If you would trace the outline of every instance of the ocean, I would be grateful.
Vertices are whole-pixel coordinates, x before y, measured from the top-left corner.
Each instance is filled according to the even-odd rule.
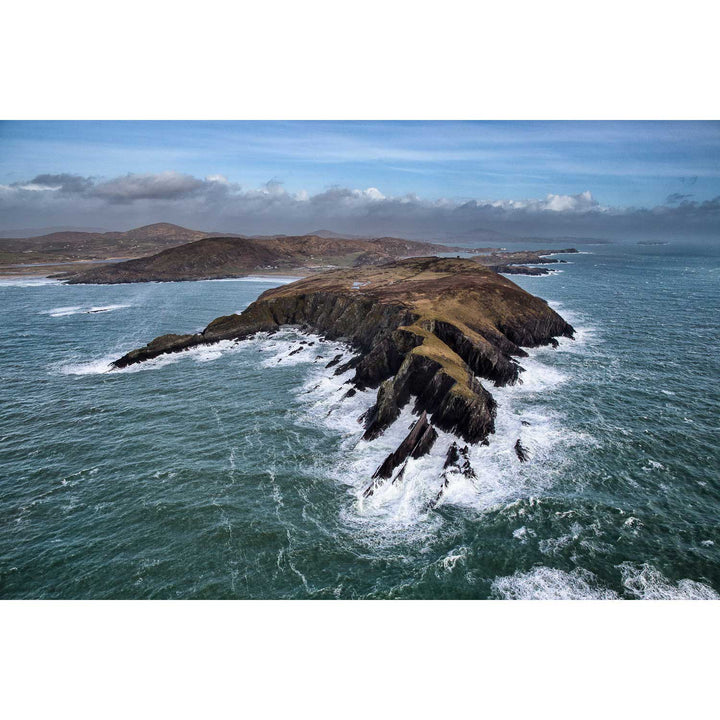
[[[289,330],[165,357],[120,371],[109,371],[109,361],[165,332],[196,332],[217,316],[240,310],[283,278],[103,286],[68,286],[49,280],[1,280],[0,290],[5,329],[0,342],[0,598],[282,598],[707,599],[720,597],[720,249],[677,241],[660,247],[624,243],[585,246],[547,277],[510,277],[525,289],[544,298],[577,329],[576,339],[529,352],[521,385],[490,389],[498,402],[497,428],[488,445],[470,449],[477,478],[453,481],[435,510],[427,507],[440,488],[439,472],[452,437],[442,432],[430,456],[411,461],[403,483],[387,483],[369,498],[362,498],[373,471],[404,436],[413,420],[409,407],[386,434],[372,443],[364,443],[358,418],[373,402],[373,390],[343,400],[348,373],[338,377],[324,365],[348,347]],[[518,438],[529,451],[530,461],[520,464],[513,449]]]

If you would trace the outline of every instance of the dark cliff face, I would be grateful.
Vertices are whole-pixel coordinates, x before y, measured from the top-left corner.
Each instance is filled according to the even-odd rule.
[[[272,331],[283,325],[293,325],[324,335],[327,339],[347,341],[358,350],[352,383],[357,389],[378,388],[375,404],[364,414],[365,440],[373,440],[397,419],[403,407],[413,400],[415,412],[428,415],[430,425],[455,434],[471,443],[484,441],[494,430],[496,403],[480,379],[499,385],[517,383],[523,370],[516,359],[527,354],[521,348],[555,343],[558,336],[572,337],[573,329],[541,299],[526,293],[515,284],[470,260],[418,258],[357,270],[334,271],[266,291],[242,313],[216,318],[203,332],[192,335],[165,335],[115,361],[119,368],[164,354],[226,339],[242,339],[260,331]],[[427,447],[433,434],[423,431]]]

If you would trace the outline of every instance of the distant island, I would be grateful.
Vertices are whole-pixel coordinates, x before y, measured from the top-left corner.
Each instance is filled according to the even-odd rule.
[[[369,238],[321,229],[305,235],[251,236],[193,230],[168,223],[156,223],[124,232],[58,231],[35,237],[0,238],[0,277],[39,275],[59,279],[70,284],[110,284],[155,281],[178,281],[245,277],[249,275],[290,275],[300,277],[335,268],[382,264],[402,258],[435,255],[473,255],[477,261],[498,272],[509,274],[546,275],[552,271],[546,265],[565,261],[547,257],[554,254],[578,252],[572,249],[510,251],[489,247],[468,247],[394,237]]]
[[[510,252],[487,248],[471,249],[390,237],[368,239],[327,237],[319,235],[277,236],[264,238],[222,237],[205,238],[167,249],[150,256],[87,269],[80,272],[63,273],[54,276],[71,284],[104,284],[183,281],[236,278],[256,274],[267,275],[280,274],[304,276],[331,269],[347,267],[377,266],[403,258],[458,253],[475,255],[478,262],[497,272],[512,274],[542,275],[551,272],[545,268],[529,267],[529,264],[548,264],[562,262],[546,255],[558,253],[575,253],[575,249]]]
[[[574,329],[542,300],[521,289],[516,284],[471,259],[426,257],[405,259],[376,266],[334,270],[268,290],[241,313],[216,318],[200,334],[164,335],[114,361],[114,368],[122,368],[163,355],[228,340],[240,341],[260,332],[275,332],[282,326],[296,326],[330,340],[345,340],[358,352],[352,361],[335,369],[336,373],[355,370],[346,394],[353,395],[358,389],[378,388],[376,402],[362,418],[365,439],[373,440],[395,421],[412,396],[420,416],[401,445],[381,464],[366,492],[390,478],[400,481],[405,460],[428,453],[437,436],[436,427],[453,433],[468,443],[485,442],[494,429],[496,402],[477,377],[500,386],[517,382],[523,369],[515,359],[527,355],[523,348],[557,343],[557,336],[573,337]],[[449,471],[473,472],[465,463],[462,449],[452,445],[446,464]],[[520,462],[527,458],[519,440],[514,449]]]
[[[292,274],[302,276],[333,268],[383,264],[402,257],[428,255],[439,253],[482,252],[490,249],[470,250],[463,248],[390,237],[363,239],[335,238],[316,235],[247,238],[243,237],[210,237],[173,247],[150,256],[90,269],[83,272],[57,276],[72,284],[106,284],[157,281],[180,281],[244,277],[251,274]]]

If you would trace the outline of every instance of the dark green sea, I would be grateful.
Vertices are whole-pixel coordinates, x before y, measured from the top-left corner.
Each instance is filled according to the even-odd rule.
[[[343,401],[345,375],[336,377],[324,365],[345,347],[289,331],[162,358],[128,370],[108,372],[107,362],[165,332],[194,332],[219,315],[241,310],[278,279],[104,286],[65,286],[52,281],[0,281],[3,327],[0,343],[0,598],[719,598],[720,586],[720,248],[677,242],[662,246],[590,245],[548,277],[511,277],[523,288],[548,300],[577,330],[577,339],[530,352],[522,385],[492,390],[499,404],[496,430],[488,446],[471,449],[477,479],[453,482],[435,511],[426,508],[439,489],[439,473],[451,436],[442,433],[430,456],[411,461],[403,483],[386,484],[369,499],[361,498],[373,471],[413,422],[409,407],[385,437],[365,444],[357,419],[372,402],[372,390]],[[531,454],[522,465],[512,449],[518,437]],[[290,356],[302,339],[315,343]]]

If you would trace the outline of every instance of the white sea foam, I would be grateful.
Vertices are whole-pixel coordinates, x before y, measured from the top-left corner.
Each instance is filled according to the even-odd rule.
[[[402,480],[394,483],[390,480],[378,483],[370,497],[364,497],[374,471],[402,441],[417,418],[412,414],[413,400],[404,407],[398,419],[378,438],[370,442],[362,440],[363,427],[357,420],[375,402],[376,390],[357,392],[350,398],[343,397],[350,386],[345,384],[353,375],[352,369],[339,376],[332,375],[322,365],[312,372],[298,394],[303,409],[297,420],[341,436],[340,461],[327,471],[334,480],[347,486],[356,501],[342,513],[344,521],[365,530],[378,542],[401,533],[404,540],[429,534],[441,519],[429,507],[441,490],[444,460],[449,446],[458,438],[438,430],[438,438],[431,452],[422,458],[408,460]],[[469,478],[454,472],[437,505],[458,505],[479,512],[537,494],[553,483],[568,448],[577,443],[586,443],[589,439],[564,427],[561,418],[546,406],[537,404],[537,399],[569,380],[563,372],[537,359],[542,350],[530,350],[531,356],[523,359],[523,384],[491,389],[498,403],[495,433],[489,437],[489,446],[476,445],[469,448],[469,458],[477,477]],[[532,462],[520,463],[513,448],[519,438],[530,455]],[[286,357],[295,345],[291,343],[270,358],[269,366]],[[335,346],[328,355],[343,350],[343,346]],[[346,348],[343,361],[352,355]],[[290,361],[303,355],[298,353]]]
[[[226,340],[210,345],[201,345],[179,352],[166,354],[121,369],[113,368],[111,363],[124,353],[120,350],[97,359],[68,363],[57,368],[62,374],[75,375],[114,373],[130,373],[154,370],[183,361],[192,361],[200,363],[215,361],[230,353],[239,353],[257,350],[267,354],[261,363],[265,368],[282,367],[303,363],[316,364],[322,367],[338,352],[343,353],[343,362],[352,357],[352,352],[344,345],[323,341],[320,336],[304,334],[290,328],[274,334],[258,333],[252,337],[242,341]],[[300,352],[291,355],[291,351],[301,347]]]
[[[0,278],[0,287],[23,287],[21,288],[38,287],[48,285],[57,285],[61,284],[59,280],[43,277],[18,277],[16,278]]]
[[[536,531],[529,529],[525,526],[521,526],[521,527],[514,530],[512,534],[514,539],[518,540],[523,544],[528,542],[528,538],[536,536]]]
[[[279,285],[288,284],[297,280],[302,279],[302,276],[248,276],[236,278],[222,278],[206,280],[203,282],[254,282],[271,283]]]
[[[280,366],[284,367],[308,363],[316,363],[325,358],[325,365],[335,354],[342,353],[350,357],[347,349],[336,344],[322,341],[320,336],[311,334],[301,333],[296,330],[285,330],[261,339],[258,349],[266,355],[260,364],[266,368],[270,368]],[[333,352],[330,348],[336,348],[337,352]]]
[[[66,306],[54,308],[40,312],[40,314],[52,317],[62,317],[80,314],[92,314],[108,312],[124,309],[131,306],[127,304],[111,304],[113,305],[95,306]]]
[[[617,599],[617,594],[611,590],[600,585],[595,575],[584,569],[576,569],[569,572],[544,566],[538,566],[527,572],[517,572],[512,575],[495,578],[491,585],[492,593],[496,598],[518,600],[594,600]]]
[[[628,594],[633,597],[650,600],[715,600],[720,599],[720,595],[710,587],[700,582],[688,579],[682,579],[674,583],[667,578],[658,570],[648,563],[638,564],[626,562],[618,566],[621,572],[622,582]]]
[[[106,355],[104,357],[83,362],[67,363],[56,368],[57,372],[64,375],[87,375],[104,374],[110,372],[112,368],[111,364],[113,360],[117,359],[117,355]]]
[[[453,551],[449,552],[445,557],[440,560],[440,563],[445,571],[451,572],[454,569],[458,562],[464,561],[466,559],[468,552],[468,547],[462,546]]]
[[[88,375],[112,373],[130,373],[156,370],[184,359],[191,359],[197,362],[206,362],[222,356],[223,352],[231,349],[233,344],[228,341],[212,346],[203,346],[176,353],[167,354],[136,364],[120,369],[112,367],[112,362],[118,359],[123,353],[119,351],[99,358],[85,361],[68,363],[60,366],[56,369],[63,375]],[[226,347],[220,347],[223,343]]]

